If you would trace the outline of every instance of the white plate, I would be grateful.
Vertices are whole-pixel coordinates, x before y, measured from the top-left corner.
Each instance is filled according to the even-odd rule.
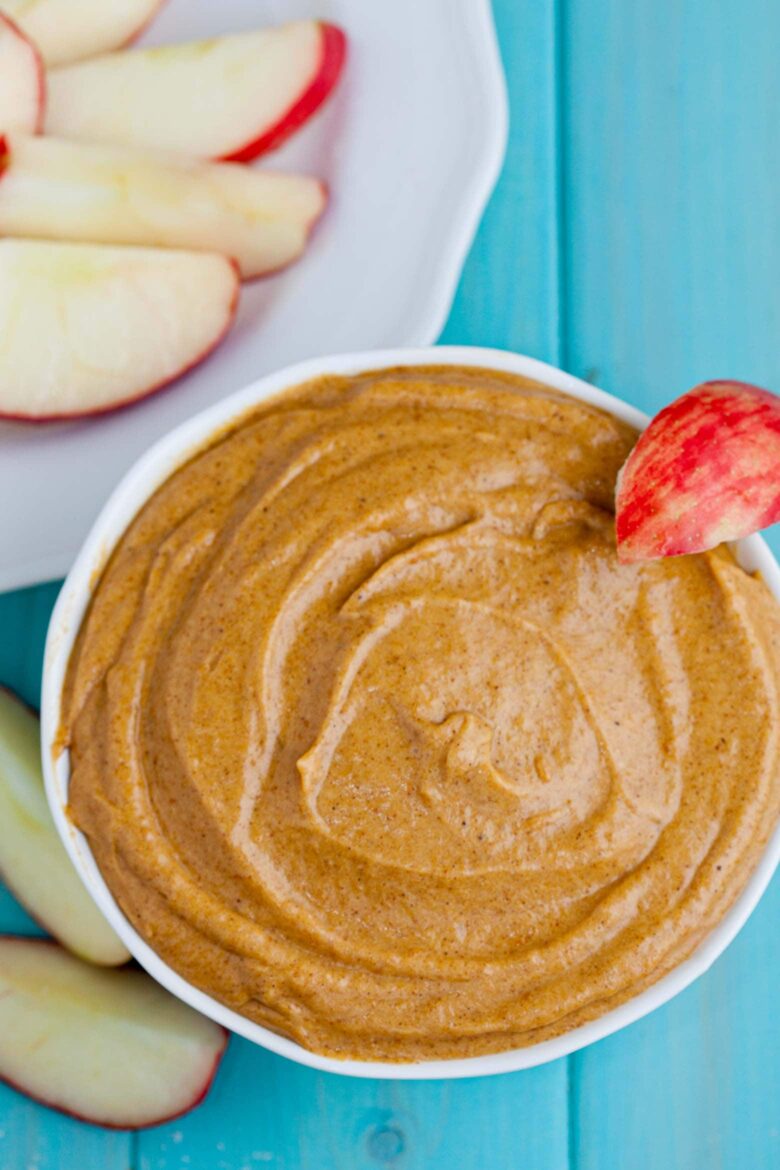
[[[219,0],[170,0],[145,40],[154,43],[204,36],[314,15],[340,24],[348,33],[351,52],[345,77],[332,103],[294,141],[263,164],[312,171],[328,181],[333,200],[305,258],[285,274],[246,287],[235,330],[214,357],[180,383],[139,405],[101,419],[59,425],[0,424],[0,591],[64,575],[109,492],[140,454],[172,427],[241,386],[278,367],[322,353],[432,343],[443,326],[468,247],[502,162],[506,136],[506,96],[488,0]]]

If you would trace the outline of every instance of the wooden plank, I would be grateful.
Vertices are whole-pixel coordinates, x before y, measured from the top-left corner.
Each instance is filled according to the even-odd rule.
[[[563,72],[564,356],[569,369],[651,411],[698,381],[717,376],[737,377],[780,388],[780,228],[775,195],[780,183],[780,78],[776,66],[780,11],[774,0],[721,0],[717,5],[673,0],[566,0],[562,50]],[[708,975],[670,1006],[572,1060],[572,1170],[642,1170],[661,1166],[688,1169],[780,1166],[780,1038],[776,1010],[780,939],[773,927],[780,907],[778,881],[741,937]]]
[[[124,1133],[111,1133],[63,1116],[34,1103],[5,1086],[0,1085],[0,1165],[5,1170],[130,1170],[134,1137]]]
[[[189,1117],[140,1137],[140,1170],[259,1170],[266,1165],[295,1170],[365,1170],[372,1167],[402,1170],[483,1170],[484,1166],[496,1170],[562,1170],[566,1165],[566,1088],[563,1062],[525,1074],[456,1082],[386,1082],[352,1080],[303,1069],[235,1038],[216,1084],[205,1104]]]
[[[37,707],[40,697],[41,670],[45,637],[50,613],[59,590],[59,583],[50,583],[26,590],[0,596],[0,685],[10,686],[29,703]]]
[[[780,74],[776,68],[780,10],[775,0],[687,0],[633,0],[565,0],[564,43],[565,134],[563,144],[566,297],[564,358],[570,370],[651,410],[701,380],[723,375],[780,387],[780,280],[780,224],[776,195],[780,181]]]
[[[505,165],[464,270],[450,317],[440,340],[446,344],[467,344],[511,349],[556,364],[560,361],[560,275],[558,182],[557,16],[555,0],[494,0],[493,7],[509,91],[510,133]]]

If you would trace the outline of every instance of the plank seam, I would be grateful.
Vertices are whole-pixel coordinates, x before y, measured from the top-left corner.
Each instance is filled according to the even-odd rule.
[[[567,50],[565,30],[566,24],[565,0],[553,0],[554,74],[554,104],[556,219],[556,252],[558,299],[558,360],[561,367],[568,371],[570,352],[569,325],[569,275],[568,250],[569,238],[567,192],[568,169],[567,132],[567,96],[566,73]]]
[[[567,196],[568,167],[567,132],[567,106],[568,90],[566,76],[567,55],[566,32],[566,0],[553,0],[554,123],[556,215],[556,250],[558,309],[557,359],[563,369],[568,370],[571,351],[569,333],[570,320],[569,303],[570,288],[568,207]],[[576,1087],[577,1065],[575,1056],[568,1056],[566,1060],[566,1158],[568,1170],[578,1170],[579,1156],[577,1126]]]

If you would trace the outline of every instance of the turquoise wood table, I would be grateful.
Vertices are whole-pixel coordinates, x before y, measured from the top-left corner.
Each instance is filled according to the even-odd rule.
[[[496,17],[511,90],[512,130],[506,169],[468,263],[443,341],[508,347],[554,362],[650,411],[707,376],[737,377],[780,388],[780,6],[777,0],[496,0]],[[780,881],[776,880],[743,933],[710,973],[665,1009],[584,1052],[541,1069],[479,1081],[396,1084],[352,1081],[304,1070],[234,1039],[211,1096],[191,1117],[139,1135],[110,1134],[64,1119],[0,1088],[0,1170],[414,1170],[777,1170],[780,1166]],[[0,677],[37,701],[44,631],[57,588],[52,585],[0,598]],[[1,896],[0,929],[34,929],[8,896]]]

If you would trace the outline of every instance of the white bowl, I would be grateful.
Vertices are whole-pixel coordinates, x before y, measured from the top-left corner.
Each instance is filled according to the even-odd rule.
[[[64,585],[53,613],[46,642],[42,706],[42,747],[47,796],[63,843],[94,899],[136,960],[165,988],[200,1012],[259,1045],[309,1067],[352,1076],[393,1079],[461,1078],[530,1068],[571,1053],[637,1020],[675,996],[710,967],[743,926],[767,886],[780,859],[780,827],[776,829],[748,883],[727,914],[687,960],[642,993],[599,1018],[553,1039],[519,1049],[461,1059],[401,1064],[335,1059],[315,1054],[232,1011],[187,982],[160,959],[128,922],[103,881],[85,837],[73,827],[66,814],[69,773],[68,752],[56,755],[54,744],[60,722],[61,694],[68,660],[95,581],[124,530],[153,491],[215,432],[259,402],[283,390],[324,374],[356,374],[366,370],[403,365],[473,365],[524,375],[604,409],[638,428],[646,426],[647,417],[631,406],[575,378],[536,360],[500,351],[463,346],[364,352],[307,361],[263,378],[199,414],[161,439],[125,476],[98,517]],[[759,572],[780,601],[780,569],[765,542],[756,535],[739,542],[735,550],[742,567]]]

